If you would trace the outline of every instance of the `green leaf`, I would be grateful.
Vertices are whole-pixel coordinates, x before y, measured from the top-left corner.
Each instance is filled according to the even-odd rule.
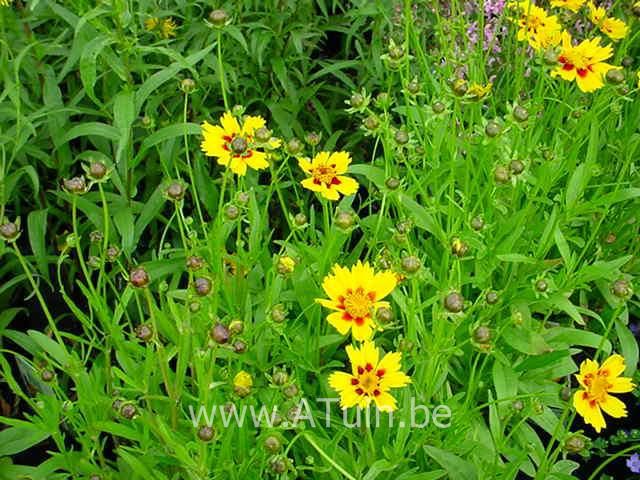
[[[47,260],[47,252],[45,240],[47,229],[47,209],[43,209],[30,212],[27,219],[28,235],[30,245],[35,257],[38,269],[45,279],[49,279],[49,272]]]
[[[0,457],[14,455],[24,451],[41,442],[50,436],[50,434],[39,429],[34,425],[24,421],[24,424],[19,426],[12,426],[0,431]]]
[[[616,333],[620,342],[621,354],[625,359],[626,365],[625,376],[632,377],[636,371],[639,359],[639,345],[628,326],[618,319],[616,319],[615,324]]]
[[[76,138],[86,136],[99,136],[114,141],[118,141],[120,137],[120,133],[117,128],[113,127],[113,126],[98,122],[88,122],[76,126],[70,129],[64,137],[64,142],[68,142]]]
[[[146,137],[140,147],[131,167],[137,166],[142,159],[144,159],[146,152],[152,147],[165,141],[186,135],[201,135],[201,129],[200,125],[193,123],[181,123],[179,124],[170,125],[161,129]]]
[[[475,466],[450,452],[428,445],[423,447],[428,455],[431,457],[446,470],[450,478],[454,478],[457,480],[476,480],[478,477]]]
[[[64,346],[61,345],[41,332],[34,330],[28,330],[27,333],[38,345],[41,349],[52,357],[60,366],[65,367],[68,365],[70,358]]]
[[[123,252],[128,256],[130,256],[133,250],[134,244],[134,217],[130,207],[122,207],[117,209],[113,216],[113,220],[121,238]]]
[[[97,98],[94,92],[94,88],[97,77],[96,69],[97,57],[104,48],[114,42],[105,34],[100,34],[94,38],[84,46],[80,60],[80,65],[79,67],[81,80],[87,94],[95,103],[101,106],[102,102]]]

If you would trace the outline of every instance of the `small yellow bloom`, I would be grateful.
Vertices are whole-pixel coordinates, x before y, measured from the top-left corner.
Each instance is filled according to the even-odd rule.
[[[637,86],[639,90],[640,88],[640,71],[637,72],[638,81],[638,85]]]
[[[146,19],[144,23],[145,27],[146,30],[150,32],[154,30],[158,27],[160,20],[159,18],[155,17],[151,17],[147,19]]]
[[[391,293],[397,284],[396,275],[391,271],[375,272],[369,264],[359,262],[350,269],[334,264],[333,272],[324,278],[322,286],[329,299],[315,299],[318,303],[334,311],[327,316],[327,321],[344,336],[351,330],[353,338],[360,341],[369,339],[375,326],[372,315],[380,307],[389,307],[389,303],[381,300]]]
[[[346,196],[354,194],[358,190],[358,185],[357,181],[344,175],[347,171],[348,167],[351,162],[350,155],[346,152],[319,152],[311,161],[307,158],[298,158],[299,167],[310,177],[301,182],[302,186],[312,191],[317,192],[325,198],[331,200],[338,200],[341,194]]]
[[[278,259],[277,270],[281,275],[285,275],[293,273],[296,263],[294,259],[288,256],[283,256]]]
[[[570,10],[575,13],[582,7],[586,0],[551,0],[551,6],[556,7],[565,8]]]
[[[176,25],[172,18],[162,19],[159,29],[161,38],[167,39],[176,36],[175,30],[177,26]]]
[[[492,88],[493,83],[488,83],[485,85],[475,83],[470,85],[467,91],[467,94],[476,99],[480,100],[488,95]]]
[[[0,6],[5,7],[6,7],[10,6],[13,1],[14,0],[0,0]]]
[[[546,50],[551,49],[559,45],[561,41],[562,35],[562,31],[552,28],[547,29],[540,29],[535,36],[532,37],[529,42],[532,47],[537,50]]]
[[[592,2],[588,2],[589,12],[589,17],[592,23],[594,23],[600,30],[602,32],[610,38],[615,41],[622,39],[627,35],[629,29],[625,22],[619,19],[606,17],[606,10],[602,7],[598,7]]]
[[[389,393],[390,389],[403,387],[412,382],[410,377],[401,371],[401,362],[402,354],[398,352],[387,353],[380,361],[378,349],[372,341],[365,341],[359,349],[350,345],[345,348],[352,368],[352,373],[342,372],[333,372],[329,378],[329,385],[340,394],[340,406],[345,409],[356,405],[364,409],[373,401],[380,411],[394,411],[397,407],[395,398]]]
[[[562,28],[555,15],[550,15],[543,9],[534,5],[529,2],[520,2],[519,7],[521,11],[521,15],[517,22],[519,26],[517,37],[518,41],[527,41],[534,49],[538,50],[544,47],[540,43],[542,39],[556,38],[554,37],[561,32]]]
[[[234,392],[241,397],[244,397],[250,394],[253,385],[253,381],[252,376],[247,372],[242,370],[235,375],[233,382]]]
[[[220,119],[220,125],[212,125],[205,121],[202,125],[203,138],[201,148],[207,156],[216,157],[219,164],[226,166],[234,173],[241,176],[245,175],[248,167],[258,170],[267,168],[269,164],[267,160],[267,153],[259,150],[254,138],[256,130],[265,126],[265,120],[259,116],[247,116],[241,126],[235,117],[229,112],[225,112]]]
[[[607,64],[605,60],[609,59],[613,54],[613,49],[609,46],[604,47],[600,45],[600,37],[590,40],[585,40],[576,46],[573,46],[569,33],[565,31],[562,36],[562,45],[561,52],[558,58],[559,66],[551,72],[552,77],[559,76],[565,80],[570,81],[575,81],[582,92],[592,92],[604,86],[603,78],[609,70],[622,68]]]
[[[631,378],[619,376],[625,371],[625,360],[621,355],[613,354],[601,366],[595,361],[588,359],[582,362],[579,374],[575,375],[580,385],[581,389],[574,394],[573,403],[577,413],[581,415],[586,423],[591,425],[598,433],[607,426],[602,414],[602,410],[614,418],[619,418],[627,416],[626,406],[621,400],[608,394],[613,393],[624,393],[632,391],[635,386]]]

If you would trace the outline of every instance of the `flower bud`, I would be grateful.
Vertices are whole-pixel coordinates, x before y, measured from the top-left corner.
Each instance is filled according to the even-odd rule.
[[[516,105],[513,110],[513,116],[517,122],[525,122],[527,121],[529,117],[529,113],[527,109],[519,105]]]
[[[519,400],[515,400],[512,404],[512,408],[516,411],[521,411],[524,409],[524,405],[523,401],[518,399]]]
[[[522,173],[523,172],[525,167],[523,162],[519,160],[515,159],[510,162],[509,166],[510,170],[514,175],[518,175]]]
[[[190,78],[186,78],[181,81],[180,87],[183,92],[188,94],[193,92],[196,88],[196,84],[194,80]]]
[[[336,214],[335,223],[337,227],[343,230],[347,230],[353,226],[355,222],[355,216],[351,212],[341,211]]]
[[[269,435],[264,441],[264,447],[266,451],[272,454],[274,454],[278,452],[281,448],[281,443],[279,439],[274,435]]]
[[[273,383],[278,386],[281,386],[285,385],[289,381],[289,377],[286,371],[281,369],[279,369],[273,373],[272,379]]]
[[[451,248],[452,254],[458,257],[464,257],[468,251],[469,248],[467,243],[456,237],[451,241]]]
[[[377,309],[375,316],[377,321],[382,324],[386,324],[392,322],[394,318],[393,310],[387,307],[381,307]]]
[[[561,400],[565,401],[565,402],[569,401],[572,397],[572,390],[569,386],[564,386],[560,391],[559,395]]]
[[[199,256],[189,256],[187,259],[186,264],[187,268],[192,271],[196,271],[200,269],[205,265],[205,259]]]
[[[261,127],[255,131],[255,138],[257,142],[261,143],[265,143],[270,141],[272,137],[272,131],[265,127]]]
[[[13,242],[19,237],[20,233],[20,227],[19,220],[15,222],[7,222],[0,225],[0,235],[5,241],[9,242]]]
[[[103,233],[97,230],[95,230],[90,232],[89,237],[91,243],[100,243],[102,242],[104,238]]]
[[[296,226],[301,227],[307,224],[307,216],[303,213],[297,213],[294,217],[294,222]]]
[[[247,192],[241,191],[236,193],[235,199],[236,203],[240,204],[240,205],[244,206],[248,204],[250,199],[250,194]]]
[[[483,229],[485,224],[484,219],[480,216],[476,216],[472,218],[471,222],[471,226],[473,230],[478,231]]]
[[[229,341],[230,335],[228,328],[224,324],[218,323],[210,330],[210,336],[216,343],[221,344],[225,344]]]
[[[215,430],[212,426],[204,426],[200,427],[197,432],[197,435],[200,440],[204,442],[208,442],[212,440],[215,436]]]
[[[610,232],[605,236],[604,241],[607,244],[612,244],[616,242],[617,238],[616,235],[612,232]]]
[[[448,311],[452,313],[458,313],[463,311],[464,307],[464,298],[459,292],[453,291],[446,295],[444,302],[444,308]]]
[[[105,253],[106,257],[107,262],[113,262],[117,259],[120,254],[120,251],[118,247],[113,245],[108,247]]]
[[[300,140],[294,137],[295,138],[293,138],[287,142],[286,148],[288,152],[291,156],[295,156],[303,151],[304,146]]]
[[[488,137],[493,138],[497,136],[501,133],[502,129],[500,125],[496,122],[492,120],[490,121],[489,121],[485,127],[485,132]]]
[[[245,111],[245,107],[243,105],[237,104],[232,107],[232,115],[236,117],[242,117]]]
[[[138,339],[146,343],[152,340],[153,336],[153,327],[149,324],[142,324],[137,326],[135,330],[135,334]]]
[[[408,143],[409,141],[409,135],[406,131],[402,130],[397,130],[395,133],[394,138],[397,144],[400,145],[404,145]]]
[[[401,352],[409,353],[415,348],[415,343],[411,340],[406,338],[403,338],[399,341],[398,348]]]
[[[233,335],[237,335],[241,334],[244,330],[244,323],[241,321],[243,320],[235,319],[230,322],[228,329],[230,334]]]
[[[407,256],[401,259],[401,266],[404,272],[410,274],[414,274],[420,269],[422,265],[421,261],[418,257],[414,256]]]
[[[52,381],[54,379],[55,375],[53,371],[46,369],[42,371],[40,377],[44,382],[48,383]]]
[[[183,199],[185,195],[186,191],[186,187],[182,182],[178,181],[172,181],[167,187],[165,191],[167,198],[173,201],[179,201]]]
[[[69,179],[63,179],[63,188],[69,193],[79,195],[83,194],[87,192],[87,187],[86,182],[84,176],[79,176]]]
[[[365,104],[365,97],[361,94],[356,92],[351,95],[349,103],[350,103],[351,107],[358,109],[364,106]]]
[[[237,395],[241,397],[245,397],[251,393],[251,389],[253,385],[253,381],[252,376],[247,372],[242,370],[235,375],[233,382],[233,387],[234,391]]]
[[[233,348],[234,352],[238,354],[242,354],[246,352],[247,348],[247,346],[245,342],[241,340],[235,340],[233,344]]]
[[[493,291],[488,291],[485,296],[485,300],[489,305],[493,305],[497,303],[499,299],[499,296],[497,292]]]
[[[421,88],[420,84],[416,78],[414,78],[408,83],[406,87],[408,92],[413,95],[415,95],[419,93]]]
[[[108,174],[108,170],[104,163],[96,161],[91,162],[86,170],[87,171],[87,175],[90,179],[98,181],[104,178]]]
[[[501,165],[499,165],[495,167],[494,172],[494,180],[499,184],[505,184],[509,183],[510,179],[510,174],[508,170],[505,166]]]
[[[550,66],[554,66],[558,64],[558,54],[555,50],[551,49],[550,49],[545,52],[543,59],[546,64]]]
[[[193,301],[189,303],[188,307],[190,312],[192,313],[196,313],[201,309],[201,305],[200,302],[196,301]]]
[[[131,270],[129,278],[132,285],[137,288],[143,288],[147,287],[150,282],[150,278],[146,270],[143,266],[138,266]]]
[[[576,454],[581,452],[585,449],[586,445],[585,438],[581,435],[577,434],[573,434],[567,438],[564,443],[564,450],[571,454]]]
[[[297,396],[299,392],[299,391],[298,387],[294,384],[293,383],[284,387],[283,392],[284,396],[288,398],[293,398]]]
[[[401,183],[399,179],[395,177],[390,177],[385,180],[385,186],[390,190],[395,190],[399,187]]]
[[[120,411],[120,415],[126,419],[129,420],[133,419],[137,414],[137,410],[136,406],[130,403],[125,403],[121,406]]]
[[[446,106],[443,102],[439,101],[435,101],[431,106],[433,113],[438,114],[440,114],[444,112],[446,108]]]
[[[623,279],[618,279],[612,284],[611,290],[614,295],[619,298],[627,298],[631,296],[632,292],[631,286],[627,280]]]
[[[606,73],[605,77],[607,81],[608,82],[614,85],[618,85],[624,82],[625,80],[625,76],[622,70],[618,69],[611,69]]]
[[[212,288],[212,283],[210,279],[203,277],[198,277],[194,279],[193,286],[196,293],[200,296],[206,296],[211,292]]]
[[[544,279],[538,279],[535,283],[535,290],[541,293],[546,292],[548,289],[548,284],[546,280]]]
[[[466,94],[468,89],[468,84],[466,80],[459,78],[454,81],[452,85],[452,89],[455,94],[459,96],[462,96]]]
[[[87,260],[87,266],[92,269],[96,270],[100,268],[102,262],[101,261],[100,257],[94,255],[90,255]]]
[[[272,471],[277,474],[283,474],[288,471],[288,466],[286,461],[284,459],[280,458],[275,458],[270,461],[270,466]]]
[[[283,304],[280,303],[273,306],[271,310],[271,319],[276,323],[282,323],[286,320],[288,312]]]
[[[209,19],[212,24],[217,27],[221,27],[225,25],[228,19],[228,15],[225,10],[220,9],[212,10],[209,15]]]
[[[486,344],[490,342],[491,338],[491,331],[489,327],[482,325],[476,328],[473,332],[473,339],[475,343],[482,344]]]
[[[288,275],[293,273],[296,264],[294,259],[288,256],[281,256],[278,260],[276,267],[277,271],[280,275]]]
[[[224,214],[227,219],[232,221],[237,219],[240,215],[240,210],[236,205],[230,204],[224,208]]]
[[[315,132],[308,132],[305,136],[305,141],[311,146],[316,146],[320,143],[321,139],[321,135],[319,133]]]
[[[372,115],[370,115],[365,119],[363,123],[366,129],[370,131],[376,130],[380,125],[380,121],[379,120],[376,116]]]

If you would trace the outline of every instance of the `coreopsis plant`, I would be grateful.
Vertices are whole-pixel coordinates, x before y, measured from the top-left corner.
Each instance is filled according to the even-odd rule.
[[[257,132],[265,127],[266,121],[261,116],[246,116],[240,124],[235,116],[230,112],[225,112],[221,117],[218,125],[212,125],[205,121],[202,125],[202,131],[203,139],[201,143],[201,149],[208,156],[215,157],[218,163],[227,167],[234,173],[240,176],[244,176],[249,168],[257,170],[268,168],[268,152],[263,151],[265,147],[276,148],[281,144],[278,139],[267,139],[266,144],[257,140],[256,136]]]
[[[351,269],[338,265],[334,265],[332,272],[324,278],[322,286],[329,299],[316,299],[316,301],[325,307],[334,311],[327,316],[327,321],[343,335],[351,331],[353,338],[360,341],[369,339],[376,327],[373,316],[378,308],[389,307],[389,303],[382,300],[391,293],[396,286],[397,280],[395,273],[390,271],[376,272],[369,264],[358,261]]]
[[[599,28],[601,32],[608,36],[612,41],[618,41],[626,37],[629,29],[624,21],[616,18],[608,17],[605,9],[601,6],[597,6],[592,2],[588,2],[589,14],[589,18],[593,24]]]
[[[346,350],[351,366],[351,373],[345,372],[333,372],[329,378],[329,385],[340,394],[340,404],[343,409],[355,406],[365,408],[373,402],[380,411],[394,411],[397,407],[396,399],[391,395],[390,390],[403,387],[411,383],[411,379],[402,370],[401,362],[402,354],[398,352],[392,352],[385,354],[381,360],[378,349],[372,341],[365,341],[359,348],[351,345],[347,346]]]
[[[597,361],[589,359],[583,361],[580,366],[580,373],[575,375],[580,385],[580,389],[574,393],[573,403],[577,411],[583,418],[586,423],[591,425],[598,433],[607,425],[602,413],[603,411],[615,419],[627,416],[627,410],[624,402],[611,394],[627,393],[633,390],[634,385],[631,378],[621,376],[625,369],[625,359],[620,355],[614,354],[604,361],[601,366]]]
[[[609,70],[621,68],[605,62],[613,56],[613,49],[609,46],[600,45],[600,36],[590,40],[585,40],[574,47],[571,36],[567,31],[562,33],[562,46],[558,61],[560,65],[551,72],[551,76],[557,76],[568,81],[575,81],[581,91],[586,92],[592,92],[604,86],[604,77]]]
[[[302,186],[310,190],[318,193],[323,197],[329,200],[338,200],[341,195],[352,195],[358,190],[358,182],[352,178],[345,175],[351,162],[351,156],[346,152],[320,152],[311,160],[304,158],[299,158],[298,163],[300,167],[309,177],[301,181]]]

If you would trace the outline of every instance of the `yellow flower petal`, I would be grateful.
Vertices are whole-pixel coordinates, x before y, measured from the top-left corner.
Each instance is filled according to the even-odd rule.
[[[248,116],[243,120],[242,131],[242,135],[249,135],[253,136],[256,130],[265,126],[266,122],[261,116]]]
[[[599,406],[609,415],[615,418],[619,418],[627,416],[627,411],[624,402],[613,396],[605,394],[603,401],[598,402]]]
[[[229,112],[225,112],[220,119],[220,123],[224,130],[225,134],[230,136],[235,134],[239,134],[241,130],[238,122],[236,118]]]
[[[606,427],[606,423],[597,402],[588,400],[585,396],[586,391],[580,390],[574,394],[573,402],[576,409],[577,413],[581,415],[586,423],[592,425],[598,434],[602,429]]]

